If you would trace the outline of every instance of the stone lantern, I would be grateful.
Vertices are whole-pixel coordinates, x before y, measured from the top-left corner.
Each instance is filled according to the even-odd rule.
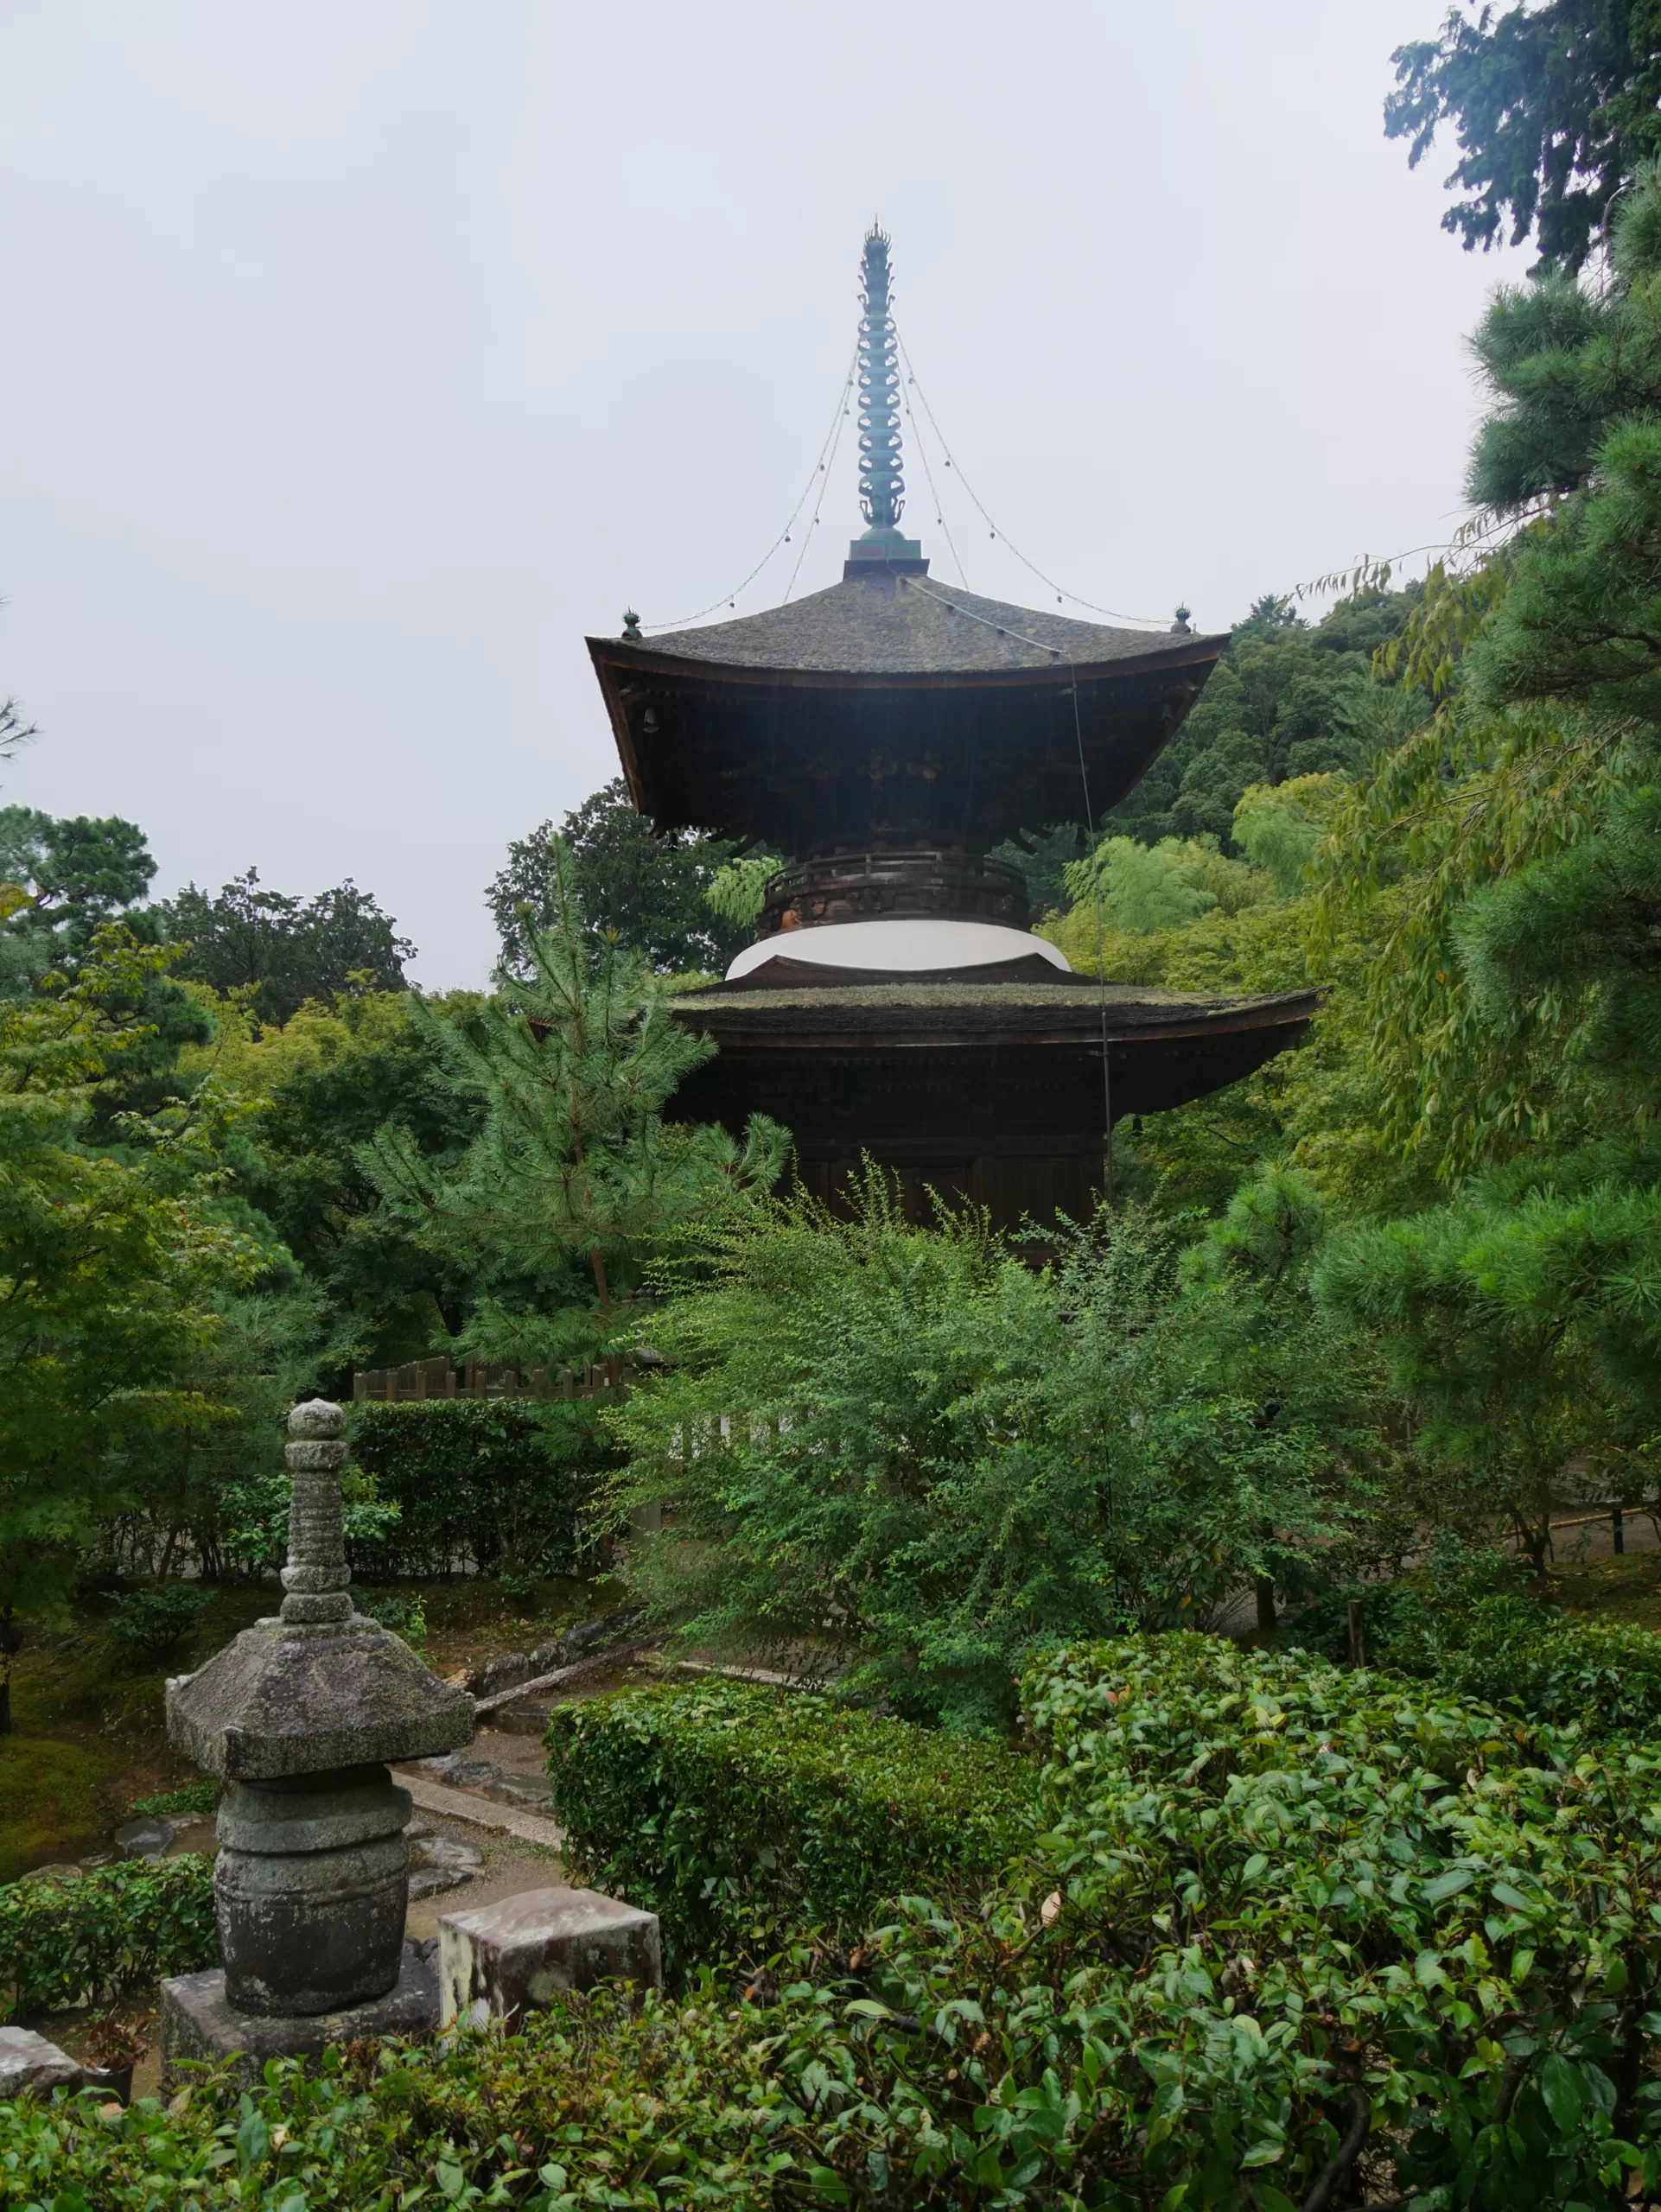
[[[281,1611],[241,1633],[200,1670],[167,1683],[169,1738],[227,1787],[220,1808],[214,1888],[223,1970],[163,1982],[162,2023],[166,2061],[240,2051],[254,2058],[316,2050],[330,2041],[430,2026],[437,2016],[434,1968],[404,1944],[410,1797],[387,1772],[391,1764],[442,1754],[472,1740],[475,1717],[470,1695],[438,1681],[398,1637],[353,1610],[341,1526],[342,1409],[315,1399],[290,1414],[286,1458],[293,1481]]]

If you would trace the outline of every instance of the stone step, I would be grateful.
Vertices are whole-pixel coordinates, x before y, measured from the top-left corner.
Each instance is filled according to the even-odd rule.
[[[554,1702],[534,1695],[523,1701],[498,1708],[491,1716],[492,1726],[502,1733],[539,1739],[545,1732]]]

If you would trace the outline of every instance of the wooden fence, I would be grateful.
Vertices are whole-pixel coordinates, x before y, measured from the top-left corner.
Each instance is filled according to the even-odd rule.
[[[519,1398],[590,1398],[622,1392],[625,1388],[625,1361],[614,1355],[583,1369],[535,1370],[525,1375],[512,1363],[468,1362],[459,1376],[449,1359],[440,1357],[391,1367],[354,1373],[353,1397],[359,1400],[410,1402],[446,1399],[495,1400]]]

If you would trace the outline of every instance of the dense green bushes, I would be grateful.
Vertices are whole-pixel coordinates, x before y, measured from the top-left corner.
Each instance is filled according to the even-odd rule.
[[[1582,1618],[1554,1610],[1527,1593],[1518,1564],[1505,1553],[1467,1549],[1443,1538],[1422,1572],[1392,1581],[1340,1585],[1294,1612],[1286,1626],[1289,1640],[1337,1658],[1345,1651],[1348,1600],[1361,1604],[1371,1658],[1394,1669],[1433,1681],[1451,1694],[1512,1703],[1535,1719],[1557,1724],[1577,1723],[1593,1737],[1646,1735],[1661,1722],[1661,1636],[1639,1626]]]
[[[988,1883],[1008,1857],[1033,1797],[1033,1765],[996,1743],[964,1743],[862,1711],[839,1710],[819,1698],[722,1681],[698,1688],[634,1690],[554,1709],[548,1732],[555,1811],[567,1830],[567,1859],[586,1882],[660,1914],[671,1967],[730,1948],[761,1956],[785,1929],[862,1934],[888,1897],[926,1884],[943,1894]]]
[[[1647,1734],[1661,1722],[1661,1636],[1639,1626],[1549,1613],[1527,1597],[1497,1595],[1479,1600],[1465,1615],[1403,1624],[1387,1643],[1389,1664],[1416,1673],[1431,1672],[1450,1691],[1490,1700],[1513,1700],[1531,1714],[1555,1722],[1579,1721],[1594,1735]]]
[[[1059,2011],[1074,2035],[1102,2043],[1099,2095],[1145,2105],[1151,2128],[1146,2182],[1198,2181],[1232,2162],[1304,2188],[1355,2114],[1380,2150],[1360,2169],[1391,2190],[1443,2188],[1481,2206],[1617,2202],[1625,2171],[1648,2159],[1651,2187],[1661,2169],[1653,2062],[1661,1940],[1651,1907],[1661,1865],[1654,1806],[1661,1760],[1628,1749],[1593,1757],[1570,1737],[1384,1675],[1170,1638],[1060,1656],[1028,1681],[1029,1711],[1053,1753],[1046,1789],[1053,1823],[1025,1879],[1029,1897],[1053,1880],[1072,1976]],[[1251,2175],[1236,2183],[1203,2202],[1246,2204]]]
[[[185,1856],[154,1865],[137,1861],[89,1871],[73,1879],[30,1878],[0,1889],[0,2018],[19,2018],[86,2001],[105,2002],[169,1975],[212,1966],[218,1957],[210,1864],[200,1857]]]
[[[446,1575],[459,1565],[537,1575],[572,1572],[581,1551],[579,1519],[607,1451],[588,1401],[473,1401],[458,1399],[410,1403],[359,1402],[353,1408],[352,1445],[359,1465],[373,1478],[379,1500],[398,1507],[398,1520],[379,1543],[352,1542],[353,1572],[367,1580]]]
[[[1619,2212],[1635,2171],[1650,2194],[1661,2185],[1661,2122],[1656,2076],[1658,1759],[1628,1749],[1594,1757],[1576,1739],[1382,1675],[1184,1635],[1058,1651],[1028,1674],[1023,1695],[1043,1752],[1041,1821],[982,1901],[907,1899],[851,1953],[799,1946],[744,2004],[706,1975],[679,1999],[563,1999],[522,2032],[347,2058],[310,2082],[276,2068],[254,2099],[215,2086],[177,2110],[143,2106],[118,2129],[24,2101],[0,2110],[0,2190],[26,2206],[133,2212],[182,2194],[213,2212],[250,2202],[386,2212],[417,2197],[569,2212],[579,2206],[1040,2206],[1065,2212],[1282,2212],[1311,2202]],[[797,1722],[834,1743],[858,1724],[822,1706]]]
[[[1102,1211],[1088,1226],[1059,1234],[1053,1267],[1029,1268],[973,1214],[915,1227],[872,1166],[845,1221],[801,1200],[724,1239],[702,1286],[666,1300],[643,1325],[656,1363],[610,1418],[631,1457],[610,1493],[614,1509],[672,1508],[672,1534],[632,1551],[629,1576],[638,1592],[692,1640],[756,1655],[832,1644],[847,1693],[962,1735],[1007,1730],[1021,1665],[1041,1642],[1207,1623],[1242,1586],[1319,1560],[1365,1489],[1373,1443],[1353,1425],[1365,1391],[1352,1352],[1322,1328],[1301,1291],[1300,1269],[1321,1211],[1307,1185],[1276,1171],[1251,1187],[1197,1250],[1142,1210]]]
[[[576,2212],[579,2206],[654,2212],[681,2206],[762,2212],[817,2201],[805,2179],[820,2148],[808,2069],[822,2066],[834,2015],[810,1995],[764,2012],[703,1992],[681,2003],[648,1999],[638,2012],[604,1990],[588,1999],[562,1995],[514,2036],[475,2035],[386,2051],[358,2044],[308,2077],[291,2063],[271,2062],[258,2091],[243,2097],[225,2080],[169,2106],[144,2099],[117,2126],[99,2121],[95,2099],[0,2101],[0,2202],[20,2212],[393,2212],[490,2204],[529,2212]]]

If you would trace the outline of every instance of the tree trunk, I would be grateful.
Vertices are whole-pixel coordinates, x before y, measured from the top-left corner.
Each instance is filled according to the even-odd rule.
[[[0,1736],[10,1733],[12,1726],[10,1689],[14,1662],[24,1639],[23,1628],[10,1607],[0,1611]]]
[[[1536,1580],[1543,1580],[1547,1573],[1547,1555],[1552,1547],[1549,1520],[1543,1526],[1524,1522],[1519,1524],[1518,1533],[1521,1544],[1529,1561],[1531,1576]]]
[[[1255,1588],[1257,1631],[1261,1634],[1271,1637],[1276,1634],[1277,1625],[1275,1602],[1275,1586],[1272,1577],[1260,1575],[1256,1578]]]

